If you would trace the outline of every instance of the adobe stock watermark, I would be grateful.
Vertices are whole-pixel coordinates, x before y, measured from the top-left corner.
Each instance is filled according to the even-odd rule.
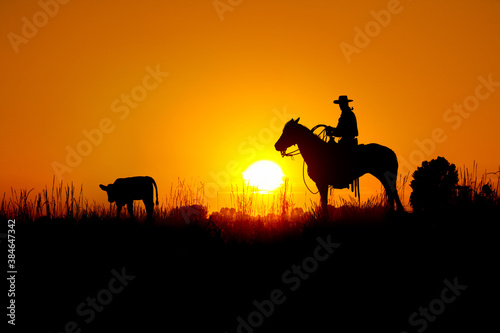
[[[448,129],[440,127],[434,128],[428,137],[423,139],[415,139],[414,142],[417,148],[411,151],[407,158],[398,156],[400,174],[405,174],[409,172],[413,172],[420,163],[433,154],[438,146],[448,140],[450,129],[456,131],[462,126],[464,119],[468,119],[475,111],[479,109],[481,102],[485,101],[490,98],[500,85],[500,81],[495,81],[491,73],[486,76],[481,75],[477,77],[478,83],[474,90],[474,92],[464,98],[461,103],[454,103],[453,106],[445,110],[442,117],[444,122],[450,127]],[[386,178],[391,180],[391,184],[396,184],[397,175],[386,173]]]
[[[265,319],[269,318],[274,312],[277,306],[284,304],[288,298],[286,294],[298,290],[304,281],[308,280],[313,273],[317,271],[320,263],[328,260],[335,250],[339,248],[341,244],[332,242],[331,235],[327,235],[326,240],[317,236],[317,245],[314,250],[312,256],[305,257],[299,265],[293,265],[283,273],[281,279],[285,287],[274,289],[269,293],[269,297],[261,301],[254,300],[252,303],[254,309],[249,312],[247,316],[238,316],[236,319],[238,325],[235,332],[239,333],[252,333],[264,324]]]
[[[254,162],[259,152],[263,151],[266,147],[272,146],[281,133],[285,124],[293,118],[298,116],[288,112],[286,106],[281,110],[275,108],[272,111],[274,115],[269,122],[269,126],[261,129],[256,135],[250,136],[237,145],[237,151],[244,159],[244,163]],[[238,160],[231,160],[227,162],[225,170],[217,172],[209,171],[209,175],[212,181],[205,185],[205,195],[210,198],[215,198],[221,188],[230,186],[231,177],[236,177],[241,176],[246,164],[241,163],[241,159]]]
[[[77,315],[82,319],[85,324],[89,324],[96,318],[97,313],[101,313],[113,300],[113,297],[119,294],[129,285],[130,281],[134,280],[136,276],[127,274],[124,266],[119,273],[115,268],[111,270],[112,277],[109,281],[106,288],[102,289],[96,293],[95,297],[87,297],[84,301],[77,305],[75,310]],[[65,333],[82,333],[82,323],[75,321],[69,321],[64,325],[63,329],[56,332]]]
[[[243,0],[214,0],[212,3],[214,8],[216,12],[219,17],[220,21],[224,21],[224,16],[227,11],[231,12],[243,2]]]
[[[52,162],[52,168],[58,180],[62,180],[63,174],[70,173],[83,162],[83,159],[91,154],[95,147],[99,146],[103,141],[106,134],[112,133],[116,128],[115,121],[110,118],[104,117],[99,122],[97,127],[89,130],[85,129],[82,130],[83,139],[73,146],[67,145],[65,148],[66,152],[65,163],[57,161]],[[149,93],[157,88],[170,73],[161,71],[159,63],[155,68],[148,66],[145,69],[147,73],[143,78],[141,83],[133,87],[129,93],[124,93],[113,101],[110,106],[111,112],[118,115],[118,118],[122,121],[126,119],[130,114],[131,110],[136,109],[147,97]]]
[[[37,3],[40,8],[40,10],[33,14],[31,18],[24,16],[21,18],[22,26],[19,34],[14,32],[8,32],[7,37],[15,53],[19,53],[20,49],[19,48],[21,44],[26,44],[38,35],[40,29],[47,25],[51,18],[53,18],[59,13],[60,5],[68,4],[71,0],[39,0]]]
[[[369,12],[373,19],[366,23],[363,30],[357,26],[353,28],[355,33],[353,40],[353,45],[346,42],[341,42],[339,46],[348,64],[351,63],[353,54],[360,54],[362,50],[369,46],[374,37],[379,36],[383,28],[387,27],[391,23],[393,16],[399,14],[404,10],[400,0],[389,0],[386,6],[386,8],[378,11],[372,10]]]
[[[445,286],[441,291],[440,296],[430,301],[427,307],[419,307],[418,312],[414,312],[409,316],[408,323],[419,333],[421,333],[425,331],[430,323],[434,322],[445,310],[447,305],[449,305],[455,301],[467,287],[466,285],[462,285],[458,283],[458,277],[455,277],[452,284],[447,278],[443,282]],[[401,333],[410,333],[407,331],[401,331]]]

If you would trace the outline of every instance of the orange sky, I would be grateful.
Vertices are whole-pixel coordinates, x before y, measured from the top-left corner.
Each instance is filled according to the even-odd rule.
[[[348,93],[358,119],[359,143],[377,142],[392,148],[400,158],[401,172],[413,171],[423,158],[429,160],[439,155],[460,166],[472,167],[474,159],[482,170],[497,171],[500,164],[500,150],[497,137],[500,123],[500,0],[456,0],[306,1],[222,0],[215,2],[211,0],[171,1],[89,1],[65,0],[17,1],[5,0],[0,3],[0,48],[2,120],[0,130],[2,142],[0,192],[10,193],[10,187],[39,189],[51,183],[57,166],[64,181],[82,185],[89,200],[106,201],[106,196],[96,185],[110,183],[120,176],[149,175],[155,178],[163,199],[177,178],[200,180],[212,191],[227,192],[226,174],[232,183],[241,183],[240,172],[253,161],[267,159],[278,162],[298,193],[306,191],[302,182],[302,159],[282,159],[273,146],[285,121],[297,115],[308,128],[320,123],[335,126],[341,111],[332,102],[339,95]],[[364,197],[381,189],[371,176],[361,178],[361,192]],[[67,147],[82,153],[67,162]],[[217,209],[213,196],[207,195],[213,209]]]

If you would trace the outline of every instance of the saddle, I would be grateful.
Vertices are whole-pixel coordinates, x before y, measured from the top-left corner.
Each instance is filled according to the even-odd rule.
[[[332,152],[336,157],[342,161],[341,164],[337,162],[339,175],[338,180],[338,185],[334,186],[337,188],[350,188],[353,193],[359,198],[359,177],[357,177],[359,170],[357,152],[359,147],[357,138],[347,139],[341,138],[338,143],[331,139],[330,142],[333,151]]]

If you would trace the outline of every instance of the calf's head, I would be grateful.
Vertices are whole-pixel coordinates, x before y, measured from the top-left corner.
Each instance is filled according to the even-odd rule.
[[[98,186],[104,191],[107,192],[108,197],[108,201],[111,203],[115,201],[115,197],[114,188],[113,184],[110,184],[106,186],[101,184],[101,185]]]

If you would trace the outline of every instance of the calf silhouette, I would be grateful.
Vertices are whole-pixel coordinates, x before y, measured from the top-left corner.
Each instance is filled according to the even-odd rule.
[[[126,204],[130,217],[133,217],[133,200],[142,200],[145,204],[147,215],[147,219],[151,222],[154,207],[153,194],[153,184],[156,190],[156,205],[158,205],[158,192],[156,183],[152,177],[144,176],[146,177],[138,177],[120,178],[116,179],[114,183],[106,186],[102,184],[98,186],[103,190],[107,192],[109,203],[116,202],[117,208],[117,218],[119,218],[122,207]]]

